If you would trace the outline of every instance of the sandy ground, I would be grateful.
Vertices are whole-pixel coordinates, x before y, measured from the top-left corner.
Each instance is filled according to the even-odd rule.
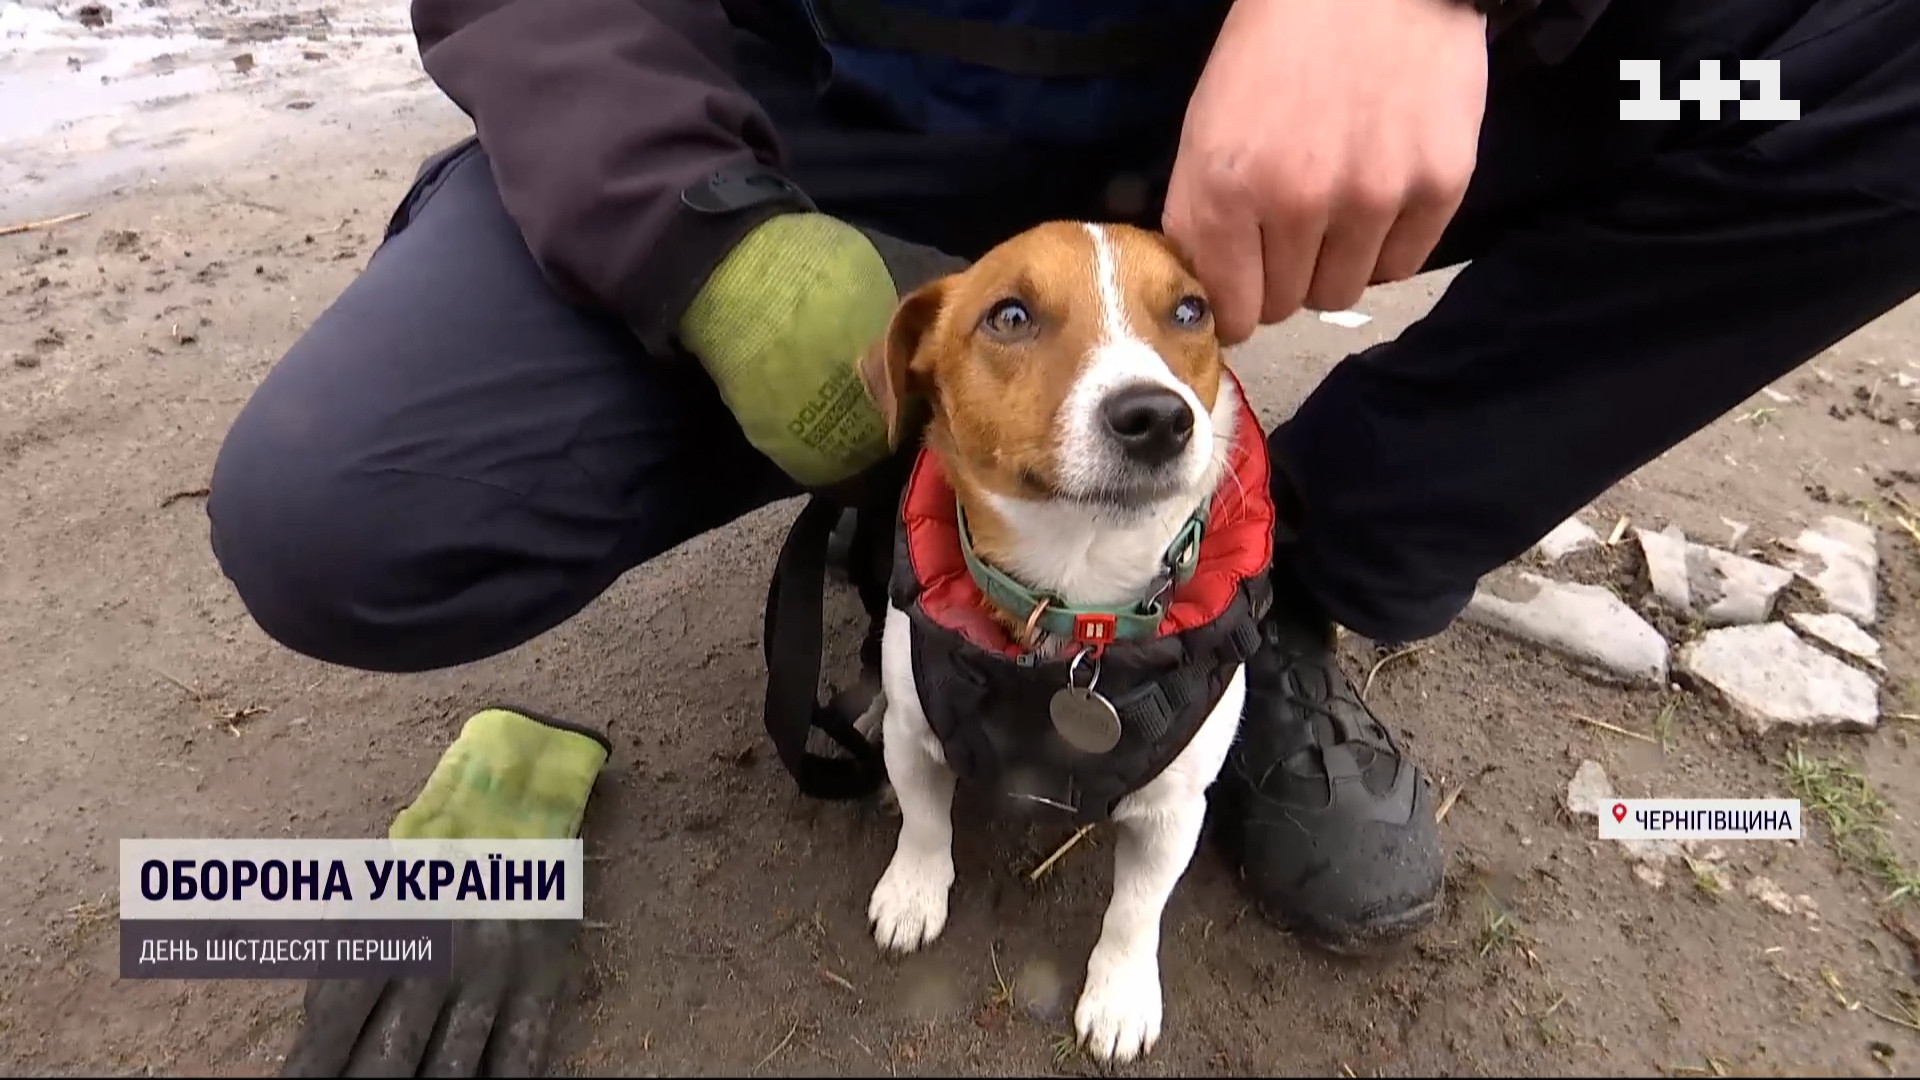
[[[383,677],[326,667],[280,649],[253,626],[209,555],[202,495],[224,429],[268,367],[362,265],[420,157],[466,130],[418,69],[401,4],[141,0],[86,28],[76,9],[0,8],[0,225],[82,211],[84,218],[0,241],[0,897],[0,1072],[271,1073],[299,1017],[295,983],[121,981],[115,951],[116,840],[124,836],[378,836],[473,708],[502,694],[610,728],[617,746],[586,825],[597,878],[557,1036],[556,1068],[569,1073],[1085,1074],[1092,1067],[1060,1042],[1106,896],[1111,847],[1098,832],[1035,884],[1025,874],[1067,836],[1061,827],[962,827],[951,928],[934,948],[907,963],[883,961],[864,932],[864,902],[891,849],[894,824],[875,809],[805,804],[758,729],[759,607],[775,544],[796,505],[772,506],[629,575],[572,623],[504,657],[422,677]],[[1540,650],[1463,624],[1376,670],[1369,694],[1456,798],[1442,824],[1451,859],[1446,916],[1399,956],[1353,963],[1313,954],[1250,915],[1219,856],[1206,849],[1173,899],[1165,921],[1166,1036],[1137,1075],[1507,1073],[1920,1075],[1911,898],[1885,898],[1920,855],[1920,778],[1908,723],[1808,740],[1798,752],[1837,765],[1811,794],[1856,774],[1875,796],[1840,824],[1811,814],[1805,841],[1718,845],[1653,886],[1561,802],[1578,762],[1598,760],[1627,795],[1790,796],[1789,743],[1753,739],[1717,707],[1686,691],[1626,691],[1593,682]],[[1604,533],[1619,516],[1722,543],[1737,520],[1754,546],[1837,512],[1874,523],[1881,538],[1887,711],[1920,712],[1920,548],[1889,519],[1892,498],[1919,499],[1920,437],[1896,425],[1920,410],[1895,374],[1919,370],[1920,304],[1910,304],[1776,385],[1790,403],[1759,396],[1606,494],[1584,516]],[[1263,335],[1234,358],[1265,420],[1281,417],[1339,357],[1406,326],[1445,282],[1424,279],[1369,294],[1358,330],[1304,318]],[[1631,543],[1587,561],[1589,573],[1631,581]],[[1795,898],[1782,912],[1751,896],[1758,876]],[[1364,675],[1379,659],[1368,642],[1348,640],[1349,660]],[[849,650],[852,606],[841,596],[839,650]]]

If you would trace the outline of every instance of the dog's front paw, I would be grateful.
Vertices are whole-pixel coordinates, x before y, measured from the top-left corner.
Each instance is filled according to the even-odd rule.
[[[902,952],[911,952],[933,941],[944,929],[948,907],[948,891],[953,879],[951,857],[913,858],[902,852],[896,854],[871,896],[868,913],[876,942],[881,948]]]
[[[1078,1001],[1075,1016],[1077,1038],[1090,1055],[1103,1064],[1123,1064],[1151,1052],[1159,1036],[1162,1019],[1162,998],[1156,963],[1150,960],[1142,963],[1102,964],[1090,968],[1086,985]]]

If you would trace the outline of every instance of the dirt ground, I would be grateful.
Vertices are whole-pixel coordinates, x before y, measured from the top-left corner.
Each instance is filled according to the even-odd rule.
[[[1106,898],[1111,847],[1097,831],[1034,884],[1027,875],[1070,831],[1013,821],[962,824],[951,926],[935,947],[906,962],[882,960],[864,930],[864,903],[891,850],[895,825],[878,810],[802,801],[759,730],[759,609],[778,536],[798,505],[775,505],[630,574],[573,622],[503,657],[425,676],[377,676],[325,666],[280,649],[252,624],[209,553],[203,494],[225,427],[275,359],[360,268],[420,157],[465,132],[465,122],[419,73],[401,4],[143,0],[88,28],[71,2],[59,11],[0,3],[0,225],[83,212],[87,217],[0,238],[0,1012],[0,1073],[270,1074],[299,1020],[297,983],[121,981],[116,968],[116,842],[123,836],[379,836],[469,713],[502,695],[611,729],[616,748],[586,822],[594,890],[557,1031],[556,1070],[576,1074],[1083,1074],[1093,1068],[1061,1041]],[[1920,858],[1920,775],[1912,722],[1886,718],[1876,732],[1763,742],[1691,691],[1627,691],[1590,680],[1539,649],[1462,624],[1373,671],[1369,695],[1454,798],[1443,821],[1451,888],[1444,918],[1398,956],[1355,963],[1310,952],[1252,915],[1214,848],[1203,849],[1165,915],[1166,1033],[1136,1075],[1686,1074],[1920,1076],[1920,910],[1899,890]],[[1610,491],[1583,515],[1604,534],[1618,518],[1726,544],[1734,521],[1751,526],[1743,550],[1840,512],[1879,530],[1887,712],[1920,713],[1920,545],[1892,520],[1897,497],[1920,503],[1920,403],[1898,376],[1920,374],[1920,302],[1861,331],[1753,400]],[[1719,844],[1654,886],[1561,805],[1569,777],[1591,758],[1625,795],[1819,799],[1803,841]],[[1265,421],[1282,417],[1341,356],[1394,333],[1430,305],[1445,279],[1424,279],[1369,294],[1357,330],[1303,317],[1263,335],[1233,358]],[[1589,573],[1631,579],[1631,542],[1600,555]],[[1346,656],[1363,679],[1381,658],[1368,642],[1348,639]],[[839,596],[837,649],[850,651],[853,604]],[[1756,900],[1756,875],[1803,903]]]

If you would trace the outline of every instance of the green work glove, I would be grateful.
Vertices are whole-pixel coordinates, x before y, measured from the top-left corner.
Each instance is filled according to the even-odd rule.
[[[749,441],[798,483],[815,492],[834,486],[875,465],[888,455],[886,431],[857,374],[857,363],[868,347],[882,338],[900,298],[924,283],[965,267],[964,260],[853,226],[823,213],[795,213],[774,216],[747,233],[715,270],[680,320],[680,339],[709,373]]]
[[[303,1024],[283,1064],[282,1076],[540,1076],[544,1071],[551,1018],[578,924],[563,920],[455,921],[451,979],[317,980],[308,983]],[[471,716],[413,801],[390,823],[389,838],[570,839],[576,837],[593,785],[610,752],[610,743],[596,732],[522,710],[490,708]]]

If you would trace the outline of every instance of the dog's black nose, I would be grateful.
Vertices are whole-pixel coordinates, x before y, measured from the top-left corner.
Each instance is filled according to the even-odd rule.
[[[1121,389],[1108,397],[1101,407],[1107,427],[1130,461],[1151,466],[1163,465],[1180,455],[1190,440],[1194,425],[1193,413],[1181,395],[1163,386],[1144,384]]]

